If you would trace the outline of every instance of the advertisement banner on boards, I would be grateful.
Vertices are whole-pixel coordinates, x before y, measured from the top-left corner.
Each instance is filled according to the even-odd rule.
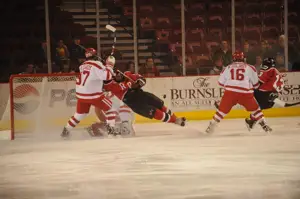
[[[147,80],[147,84],[145,90],[152,92],[163,99],[169,108],[176,112],[186,111],[207,110],[211,110],[216,108],[212,105],[216,101],[220,101],[224,93],[224,89],[218,85],[218,80],[219,76],[195,76],[193,77],[181,77],[159,78],[151,78]],[[286,102],[295,102],[300,101],[300,73],[283,73],[283,76],[285,83],[284,89],[280,95],[280,99]],[[239,109],[243,107],[237,105],[238,106],[233,107]]]

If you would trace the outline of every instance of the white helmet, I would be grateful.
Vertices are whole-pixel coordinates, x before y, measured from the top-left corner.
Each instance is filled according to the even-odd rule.
[[[115,60],[114,56],[111,55],[107,57],[106,62],[105,61],[106,66],[111,66],[109,67],[114,68],[115,64]]]

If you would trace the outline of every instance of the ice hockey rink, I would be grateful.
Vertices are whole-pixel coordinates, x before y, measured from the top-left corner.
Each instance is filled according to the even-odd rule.
[[[87,138],[82,130],[75,131],[71,140],[60,140],[58,131],[45,135],[44,139],[31,137],[18,139],[14,141],[0,141],[0,199],[92,199],[215,199],[300,199],[300,117],[292,118],[272,118],[268,119],[270,125],[273,129],[273,134],[267,135],[257,127],[250,133],[246,130],[243,120],[224,120],[213,135],[208,136],[203,133],[209,121],[191,122],[184,128],[168,124],[142,124],[136,125],[137,136],[133,138],[99,139]]]

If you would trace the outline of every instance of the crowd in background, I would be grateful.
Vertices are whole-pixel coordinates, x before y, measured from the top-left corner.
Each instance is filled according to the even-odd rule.
[[[259,45],[251,48],[248,41],[243,42],[243,48],[239,50],[245,53],[245,62],[254,66],[259,71],[263,59],[267,57],[273,57],[276,61],[276,67],[280,72],[291,71],[299,71],[299,50],[294,45],[290,44],[288,48],[289,52],[289,58],[288,67],[285,67],[284,62],[284,35],[281,35],[278,39],[278,43],[272,46],[265,40],[261,41]],[[72,72],[70,73],[78,72],[79,65],[85,60],[84,49],[81,45],[81,42],[80,38],[74,38],[73,42],[67,46],[63,40],[59,40],[56,45],[51,48],[52,72],[57,73],[65,73]],[[209,72],[210,75],[219,74],[223,68],[230,64],[232,61],[232,57],[231,44],[225,40],[220,43],[220,48],[215,51],[212,55],[212,58],[214,65]],[[18,72],[23,74],[28,73],[47,73],[48,69],[47,64],[47,43],[43,40],[33,62],[26,63],[25,69],[20,67]],[[147,77],[160,76],[160,73],[154,62],[154,58],[147,58],[145,64],[139,65],[138,70],[139,73]],[[129,61],[124,69],[134,71],[134,62]],[[180,72],[183,68],[179,68]],[[174,71],[177,75],[178,69],[176,72]]]
[[[47,56],[47,45],[46,41],[41,39],[45,37],[44,28],[44,10],[39,10],[41,2],[37,0],[30,5],[21,1],[13,0],[8,3],[3,11],[4,15],[9,18],[3,26],[7,27],[7,31],[2,31],[1,44],[7,44],[2,49],[2,56],[0,60],[1,69],[0,82],[7,82],[11,74],[30,73],[48,73]],[[95,47],[97,40],[93,40],[92,45],[85,43],[82,38],[86,36],[84,31],[84,27],[80,26],[73,21],[71,14],[58,8],[62,0],[52,0],[53,5],[49,5],[51,11],[50,13],[51,37],[51,68],[53,73],[57,73],[78,72],[78,67],[84,60],[84,50],[81,45],[88,47]],[[262,40],[256,46],[244,39],[242,46],[239,50],[243,52],[246,57],[245,62],[254,66],[259,69],[265,57],[273,57],[276,61],[276,66],[279,71],[300,71],[300,44],[296,42],[293,43],[289,42],[288,51],[289,58],[284,57],[284,44],[285,39],[282,34],[276,42],[271,44],[266,40]],[[210,74],[219,74],[223,67],[226,67],[232,60],[231,41],[224,40],[219,43],[219,48],[212,50],[209,54],[209,70],[200,72],[201,75]],[[138,66],[138,72],[145,76],[163,76],[165,75],[158,65],[155,55],[151,57],[143,57],[146,61]],[[167,62],[169,68],[175,75],[179,76],[183,75],[182,60],[178,60],[174,62]],[[122,70],[134,68],[134,63],[130,60]],[[116,56],[117,62],[116,67],[121,67],[120,60],[124,61],[121,56]],[[10,15],[10,10],[18,13],[19,15],[15,14],[13,19]],[[198,69],[205,68],[200,62],[197,66]],[[24,25],[17,31],[18,26],[14,24]],[[284,65],[286,59],[288,59],[288,66]],[[162,52],[167,54],[169,49]],[[36,19],[35,24],[32,23]],[[25,21],[21,20],[28,19]]]

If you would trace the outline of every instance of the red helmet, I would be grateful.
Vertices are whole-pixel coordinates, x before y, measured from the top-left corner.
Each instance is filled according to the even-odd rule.
[[[95,56],[97,53],[95,49],[93,48],[87,48],[85,51],[85,57],[87,58]]]
[[[245,53],[238,51],[236,51],[232,56],[233,61],[240,62],[238,61],[243,62],[244,62],[244,57],[245,59],[244,54]]]

